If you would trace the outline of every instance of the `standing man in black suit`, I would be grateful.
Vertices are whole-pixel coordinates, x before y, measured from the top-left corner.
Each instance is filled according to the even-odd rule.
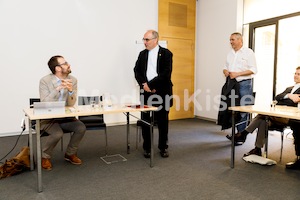
[[[158,147],[160,150],[160,155],[164,158],[169,157],[168,148],[168,136],[169,110],[173,103],[172,96],[172,87],[173,85],[171,81],[172,65],[172,60],[173,54],[169,50],[158,45],[159,37],[158,33],[154,30],[149,30],[144,34],[143,41],[145,46],[145,50],[141,51],[136,62],[134,69],[135,77],[140,87],[140,91],[141,103],[144,105],[149,105],[158,107],[158,111],[154,113],[154,117],[157,122],[159,133],[159,142]],[[145,158],[150,158],[150,151],[151,147],[150,132],[149,126],[143,124],[142,129],[142,133],[144,141],[143,146]],[[142,120],[150,122],[150,114],[146,111],[141,113]]]

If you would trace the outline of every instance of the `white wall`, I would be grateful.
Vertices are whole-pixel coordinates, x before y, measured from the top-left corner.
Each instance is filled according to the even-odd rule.
[[[197,92],[195,108],[195,115],[201,118],[216,120],[217,118],[219,103],[219,96],[221,92],[221,89],[225,81],[222,71],[228,51],[230,50],[230,45],[229,40],[230,34],[237,31],[242,32],[242,0],[199,0],[197,6],[197,20],[196,25],[197,29],[196,38],[196,60],[195,83],[195,91]]]
[[[136,85],[133,73],[133,68],[137,57],[136,40],[141,40],[145,31],[149,29],[157,29],[158,25],[157,21],[158,5],[157,0],[47,0],[0,0],[0,60],[1,77],[0,81],[1,89],[0,136],[20,133],[20,121],[24,116],[22,109],[29,106],[29,97],[39,97],[38,86],[41,77],[49,73],[47,62],[51,56],[58,54],[63,56],[71,64],[72,74],[78,78],[79,84],[79,94],[100,94],[108,92],[117,97],[119,102],[123,96],[129,96],[136,101]],[[121,115],[105,116],[107,123],[125,122],[125,117]]]
[[[47,61],[53,55],[61,53],[71,65],[74,74],[79,80],[79,90],[81,94],[100,94],[104,92],[109,92],[119,98],[127,94],[136,99],[136,87],[132,69],[137,57],[135,41],[141,39],[145,31],[149,29],[157,29],[157,21],[158,5],[157,0],[52,0],[45,1],[35,0],[1,0],[0,5],[0,55],[1,59],[0,68],[2,72],[0,81],[2,98],[0,103],[1,107],[0,119],[1,123],[0,130],[0,136],[15,134],[20,131],[20,121],[24,116],[22,109],[28,106],[29,97],[38,97],[38,83],[40,78],[48,73]],[[197,30],[195,91],[200,92],[196,97],[196,101],[202,105],[201,109],[196,106],[195,115],[205,118],[217,119],[217,110],[213,106],[218,107],[219,102],[214,102],[213,98],[219,94],[224,81],[222,73],[222,67],[225,61],[225,57],[229,49],[229,35],[235,31],[241,31],[241,14],[242,10],[241,5],[242,0],[197,0]],[[106,123],[116,123],[125,121],[124,116],[106,116]]]
[[[244,14],[244,23],[248,23],[262,20],[271,18],[288,14],[292,13],[299,12],[300,8],[300,1],[290,0],[244,0],[245,7]]]

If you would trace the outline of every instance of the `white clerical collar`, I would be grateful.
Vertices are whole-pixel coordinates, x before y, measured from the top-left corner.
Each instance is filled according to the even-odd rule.
[[[157,45],[157,46],[150,50],[151,51],[148,51],[152,53],[153,51],[153,53],[158,52],[159,48],[159,45]]]

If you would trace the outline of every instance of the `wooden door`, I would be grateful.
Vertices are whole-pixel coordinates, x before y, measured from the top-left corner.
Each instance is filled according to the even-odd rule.
[[[174,85],[173,89],[174,97],[174,105],[171,109],[169,118],[172,119],[194,118],[194,105],[192,96],[194,93],[194,84],[195,44],[195,27],[196,5],[196,0],[159,0],[158,10],[158,31],[160,35],[160,40],[166,40],[167,42],[168,49],[172,51],[173,55],[173,64],[172,81]]]

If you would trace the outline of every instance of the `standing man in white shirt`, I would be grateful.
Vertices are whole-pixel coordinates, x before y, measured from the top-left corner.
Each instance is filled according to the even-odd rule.
[[[257,72],[256,60],[255,55],[252,49],[243,46],[243,39],[241,33],[236,32],[231,34],[230,39],[230,43],[233,49],[228,53],[225,66],[224,65],[223,72],[226,77],[230,76],[230,79],[236,79],[239,85],[239,92],[241,101],[239,105],[248,105],[253,104],[253,77]],[[237,127],[238,133],[242,132],[246,128],[247,124],[247,120],[249,119],[249,113],[241,113],[241,119]],[[226,137],[231,140],[231,136],[227,135]]]

